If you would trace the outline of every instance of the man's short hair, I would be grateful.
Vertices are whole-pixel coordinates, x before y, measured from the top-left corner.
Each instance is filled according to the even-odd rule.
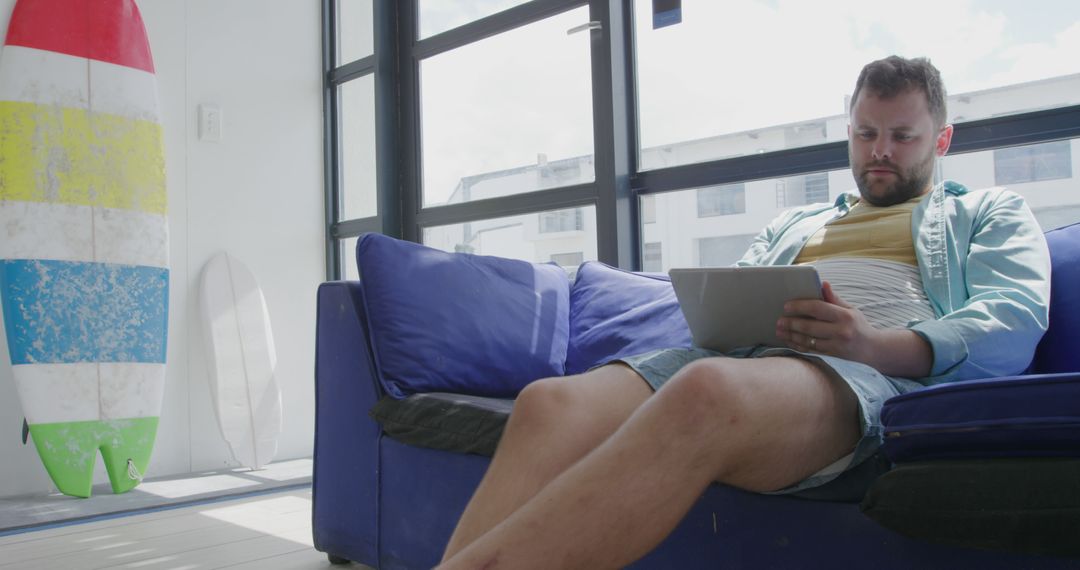
[[[862,70],[857,80],[850,104],[852,110],[860,94],[864,89],[878,97],[888,99],[910,90],[919,90],[925,94],[930,114],[937,126],[943,126],[946,122],[946,92],[938,70],[927,58],[918,58],[908,59],[893,55],[867,64]]]

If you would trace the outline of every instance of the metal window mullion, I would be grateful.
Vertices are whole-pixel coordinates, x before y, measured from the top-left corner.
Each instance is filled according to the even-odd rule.
[[[422,136],[420,118],[420,95],[419,85],[420,61],[415,52],[415,40],[418,21],[418,0],[401,0],[398,4],[398,18],[395,28],[397,35],[396,41],[397,49],[396,69],[398,84],[397,102],[400,115],[398,148],[399,152],[399,224],[397,237],[418,243],[420,235],[417,217],[422,203],[421,172],[421,146]]]
[[[595,181],[597,189],[597,253],[600,261],[626,269],[640,268],[640,250],[634,246],[637,242],[636,211],[630,181],[633,152],[632,146],[629,93],[631,89],[627,77],[628,56],[626,34],[629,27],[626,20],[629,16],[622,0],[590,0],[590,20],[602,22],[602,28],[590,30],[591,44]]]
[[[333,236],[333,229],[339,210],[339,163],[336,140],[340,131],[337,121],[337,88],[329,82],[329,76],[335,57],[336,36],[334,0],[323,0],[322,5],[323,44],[322,49],[324,130],[323,134],[324,158],[324,202],[325,224],[324,230],[325,248],[325,268],[327,280],[335,280],[340,278],[340,247],[338,242]]]
[[[957,154],[987,150],[1000,147],[1021,145],[1080,137],[1080,105],[1071,106],[992,118],[956,124],[950,154]]]
[[[596,203],[596,189],[594,184],[582,184],[526,193],[497,197],[422,209],[416,216],[418,231],[423,228],[461,223],[526,214],[534,214],[548,211],[592,205]]]
[[[401,132],[399,121],[402,111],[402,102],[398,87],[402,71],[399,66],[401,45],[398,39],[402,17],[401,6],[413,2],[398,2],[394,0],[377,0],[373,3],[375,99],[376,224],[359,226],[394,237],[402,238],[402,163],[401,140],[408,140],[407,133]]]
[[[377,56],[373,54],[339,67],[331,68],[328,73],[329,83],[333,85],[337,85],[362,76],[368,75],[376,71],[377,60]],[[377,26],[374,33],[379,35],[380,31]]]

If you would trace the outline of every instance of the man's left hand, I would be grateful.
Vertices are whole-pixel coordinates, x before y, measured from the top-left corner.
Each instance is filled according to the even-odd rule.
[[[833,290],[830,283],[825,281],[822,288],[823,300],[795,300],[785,303],[784,314],[777,322],[776,335],[790,347],[801,352],[817,352],[867,364],[885,374],[910,377],[922,377],[929,374],[933,357],[931,346],[919,335],[908,329],[879,329],[873,326],[859,310],[842,300]]]

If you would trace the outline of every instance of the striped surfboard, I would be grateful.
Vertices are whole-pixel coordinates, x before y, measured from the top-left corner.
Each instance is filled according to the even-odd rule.
[[[50,477],[63,494],[88,498],[99,449],[115,494],[135,488],[147,470],[158,424],[165,377],[169,277],[164,152],[153,63],[142,19],[133,0],[20,0],[15,4],[0,59],[0,297],[14,380],[33,442]]]

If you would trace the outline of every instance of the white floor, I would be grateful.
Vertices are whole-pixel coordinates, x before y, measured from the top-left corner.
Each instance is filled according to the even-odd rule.
[[[239,499],[153,512],[0,537],[0,570],[21,569],[84,569],[114,568],[187,570],[220,568],[241,569],[287,569],[366,568],[359,565],[331,567],[325,555],[313,549],[311,534],[311,490],[307,488]]]
[[[244,468],[237,468],[148,479],[131,491],[118,495],[113,494],[108,483],[95,486],[91,497],[85,499],[65,496],[57,492],[0,499],[0,536],[6,531],[31,528],[52,523],[94,518],[125,512],[131,513],[163,506],[199,502],[218,497],[287,488],[301,488],[305,485],[310,486],[313,464],[311,459],[295,459],[272,463],[257,471]]]

